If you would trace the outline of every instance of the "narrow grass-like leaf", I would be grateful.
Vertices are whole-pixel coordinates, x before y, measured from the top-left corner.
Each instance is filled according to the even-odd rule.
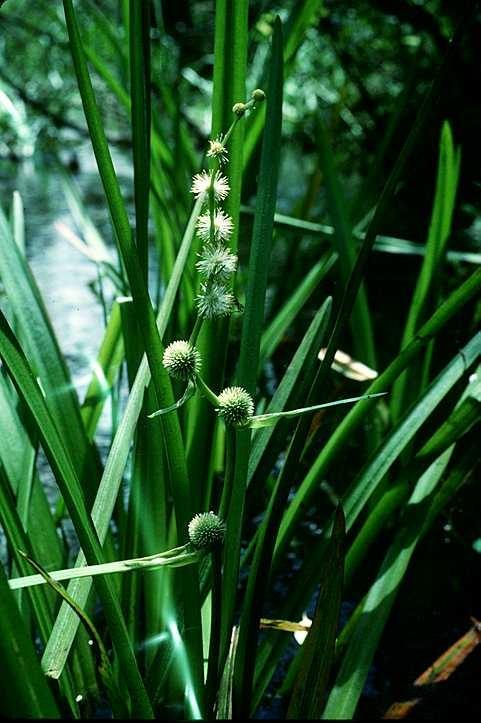
[[[136,218],[136,241],[140,264],[147,282],[148,275],[148,229],[150,177],[151,115],[150,88],[150,3],[130,0],[130,10],[129,14],[130,30],[129,34],[132,132],[134,169],[134,191]]]
[[[145,558],[136,558],[80,567],[70,568],[50,572],[46,578],[45,571],[40,570],[37,563],[36,568],[39,574],[9,579],[10,589],[14,590],[33,587],[44,584],[48,584],[52,581],[56,582],[61,581],[82,578],[152,569],[159,567],[182,567],[199,562],[199,552],[187,552],[184,546],[176,557],[158,553]],[[68,601],[78,614],[79,605],[68,595]]]
[[[373,248],[375,251],[392,254],[413,255],[425,256],[426,251],[425,244],[418,244],[406,239],[378,234]],[[275,225],[295,230],[304,233],[316,235],[329,239],[334,235],[335,231],[333,226],[308,221],[283,214],[276,213],[274,219]],[[446,250],[446,261],[453,263],[461,261],[476,265],[481,263],[481,254],[459,250]],[[255,210],[247,206],[241,206],[241,213],[251,216]],[[365,239],[365,233],[354,229],[353,234],[357,240]]]
[[[250,429],[254,429],[273,426],[281,419],[295,418],[303,414],[308,414],[318,410],[339,405],[353,403],[363,400],[367,400],[376,397],[385,396],[386,393],[379,393],[375,395],[369,395],[339,400],[332,402],[308,406],[304,408],[253,416],[249,424]]]
[[[81,408],[81,412],[86,432],[89,439],[93,439],[106,399],[110,394],[124,356],[124,347],[121,329],[119,304],[115,302],[112,306],[109,318],[97,359],[94,363],[92,379],[87,389],[84,401]]]
[[[46,402],[73,460],[79,478],[85,481],[85,488],[92,492],[99,469],[83,427],[78,400],[68,371],[35,281],[26,262],[12,236],[7,221],[0,210],[0,275],[4,284],[15,319],[21,329],[22,338],[26,345],[26,352],[30,364],[39,378],[46,396]]]
[[[459,176],[460,158],[459,150],[454,147],[450,125],[446,122],[443,126],[441,134],[435,196],[426,245],[426,251],[414,293],[401,343],[401,350],[409,343],[417,330],[422,324],[437,301],[440,271],[444,258],[446,245],[450,233]],[[394,420],[398,419],[403,409],[407,408],[425,383],[429,365],[428,361],[432,345],[431,343],[424,358],[424,373],[420,362],[414,364],[412,368],[401,375],[393,389],[392,410]]]
[[[126,717],[128,713],[128,707],[125,703],[123,695],[121,695],[105,646],[97,630],[91,620],[87,615],[68,595],[62,586],[47,572],[35,561],[24,552],[21,552],[22,557],[32,566],[37,570],[41,579],[53,589],[60,597],[66,601],[79,617],[86,629],[89,635],[95,642],[99,657],[98,671],[107,691],[114,716],[119,718]]]
[[[377,644],[394,601],[395,596],[420,536],[430,498],[448,463],[452,453],[451,448],[431,465],[419,480],[406,508],[404,524],[388,552],[381,568],[364,604],[361,617],[356,627],[345,655],[333,689],[330,694],[323,717],[327,719],[351,719],[355,711]]]
[[[90,564],[97,564],[102,561],[103,553],[90,517],[87,512],[85,501],[78,476],[46,404],[44,397],[29,366],[12,333],[4,316],[0,312],[0,355],[21,397],[28,407],[37,427],[44,450],[54,473],[86,557]],[[108,582],[99,577],[98,588],[109,623],[110,630],[135,707],[141,714],[150,717],[153,713],[140,675],[114,591]]]
[[[334,227],[334,236],[335,248],[338,253],[340,277],[343,284],[347,283],[354,260],[356,252],[351,224],[346,203],[343,197],[343,192],[335,168],[335,163],[327,133],[323,126],[322,121],[318,119],[316,130],[316,135],[321,169],[326,187],[327,206],[329,215]],[[356,355],[365,363],[376,369],[376,358],[372,325],[365,287],[361,285],[355,302],[353,306],[351,318],[351,334]]]
[[[321,587],[311,627],[299,655],[301,657],[298,674],[295,682],[286,716],[287,719],[301,720],[316,720],[320,718],[324,705],[324,697],[335,650],[335,643],[341,602],[344,561],[344,541],[345,533],[342,507],[336,513],[326,558],[326,564],[322,574]]]
[[[41,719],[60,718],[61,716],[40,667],[33,644],[17,608],[13,594],[9,590],[3,568],[0,564],[0,654],[2,662],[2,713],[11,718]]]
[[[477,269],[460,287],[455,290],[418,332],[413,340],[393,361],[366,390],[366,395],[383,390],[387,390],[398,377],[400,372],[418,355],[431,338],[435,337],[450,319],[466,304],[481,292],[481,270]],[[284,517],[278,534],[276,558],[278,562],[299,518],[301,509],[315,489],[317,483],[337,454],[339,454],[346,440],[361,424],[370,402],[360,405],[356,405],[349,413],[333,433],[314,462],[299,488]]]
[[[107,533],[124,472],[142,405],[145,390],[150,381],[149,365],[144,355],[137,372],[124,413],[120,422],[110,450],[91,514],[100,540],[103,544]],[[48,674],[58,678],[64,666],[78,627],[78,619],[67,606],[62,606],[43,657],[43,665]],[[181,278],[191,246],[195,228],[195,224],[202,205],[202,198],[195,205],[185,233],[172,275],[158,315],[159,332],[162,337],[165,333],[178,291]],[[82,608],[86,603],[91,586],[90,580],[80,580],[71,582],[68,588],[69,594]],[[76,561],[78,567],[86,564],[85,556],[81,552]]]
[[[439,374],[419,401],[391,434],[372,460],[353,483],[343,498],[343,505],[345,510],[347,530],[351,528],[367,501],[393,462],[412,439],[421,426],[454,385],[477,359],[481,353],[481,333],[478,333],[454,358],[450,364]]]
[[[306,397],[314,376],[314,370],[317,365],[317,352],[325,335],[332,307],[332,299],[328,298],[317,312],[301,342],[274,395],[268,407],[267,412],[281,411],[295,399],[298,404]],[[267,428],[253,436],[249,459],[247,480],[249,485],[260,468],[265,471],[271,468],[278,453],[279,446],[275,429]],[[272,453],[270,447],[274,448]]]
[[[318,261],[309,272],[272,320],[262,335],[259,357],[259,365],[261,366],[273,354],[280,342],[283,335],[294,320],[304,305],[322,280],[329,272],[337,260],[337,254],[331,253]]]

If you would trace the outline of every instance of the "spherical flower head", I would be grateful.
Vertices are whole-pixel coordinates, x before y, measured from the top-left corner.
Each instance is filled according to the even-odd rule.
[[[163,360],[163,364],[170,376],[177,379],[186,380],[194,378],[201,368],[201,356],[197,349],[187,341],[183,340],[177,340],[168,345],[164,351]]]
[[[262,90],[257,88],[252,92],[251,96],[254,100],[255,101],[259,103],[264,101],[266,97],[265,92]]]
[[[240,102],[235,104],[234,105],[232,109],[233,113],[240,117],[244,115],[246,111],[247,107],[245,103]]]
[[[207,549],[211,549],[222,544],[225,536],[225,525],[222,519],[212,511],[208,512],[196,514],[188,526],[188,532],[191,545],[198,550]]]
[[[201,284],[200,293],[197,297],[197,306],[199,315],[206,319],[213,319],[228,316],[234,311],[235,301],[233,294],[221,283],[215,282],[207,284]]]
[[[247,425],[254,412],[254,403],[250,394],[244,388],[237,386],[225,388],[219,396],[219,401],[218,414],[224,419],[225,423],[229,426],[241,427]]]
[[[220,241],[225,241],[229,239],[233,230],[233,223],[232,218],[221,210],[219,210],[214,214],[213,221],[213,235],[215,240]],[[198,235],[205,241],[209,241],[211,233],[211,219],[209,213],[205,213],[200,215],[196,223]]]
[[[209,140],[209,147],[206,155],[209,157],[216,158],[221,164],[227,161],[228,155],[227,149],[225,147],[220,136],[213,140]]]
[[[207,244],[199,255],[200,259],[195,266],[203,278],[211,279],[214,278],[220,281],[225,281],[235,272],[237,265],[237,256],[231,253],[225,246],[221,245],[213,246]]]
[[[206,171],[202,171],[204,172],[194,175],[191,190],[195,197],[198,198],[203,194],[207,194],[213,187],[215,201],[223,201],[228,195],[230,188],[227,178],[218,171],[211,178],[211,174]]]

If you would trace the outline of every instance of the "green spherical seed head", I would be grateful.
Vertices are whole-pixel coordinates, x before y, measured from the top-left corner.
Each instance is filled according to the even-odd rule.
[[[233,113],[240,117],[240,116],[244,115],[244,114],[246,110],[246,104],[245,104],[241,102],[234,104],[234,105],[232,109]]]
[[[218,412],[228,426],[245,426],[254,412],[254,404],[251,396],[246,390],[241,387],[228,387],[222,391],[219,397],[219,403]]]
[[[170,376],[177,379],[184,380],[191,379],[200,371],[201,365],[201,359],[199,351],[187,341],[183,340],[177,340],[168,345],[164,352],[163,359],[163,364]]]
[[[210,549],[223,543],[225,532],[225,524],[218,515],[211,511],[208,512],[196,514],[189,524],[188,529],[189,538],[191,543],[194,548],[199,550],[204,549]]]
[[[256,89],[252,92],[251,97],[257,102],[262,102],[265,100],[266,96],[264,91],[260,89]]]

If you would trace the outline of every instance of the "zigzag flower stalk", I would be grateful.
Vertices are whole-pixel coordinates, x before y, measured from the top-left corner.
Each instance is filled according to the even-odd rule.
[[[189,379],[186,391],[181,399],[169,408],[158,410],[148,417],[152,418],[167,413],[176,409],[188,400],[195,392],[198,386],[201,393],[214,407],[219,416],[223,419],[227,427],[236,428],[249,428],[253,429],[272,426],[280,419],[294,418],[323,409],[344,404],[349,404],[387,395],[384,392],[353,397],[291,410],[258,415],[254,415],[255,405],[251,395],[243,388],[239,386],[227,387],[218,395],[208,386],[199,372],[201,361],[199,352],[190,343],[183,341],[177,341],[168,346],[164,357],[164,364],[169,374],[175,378]],[[167,364],[165,359],[167,355]]]

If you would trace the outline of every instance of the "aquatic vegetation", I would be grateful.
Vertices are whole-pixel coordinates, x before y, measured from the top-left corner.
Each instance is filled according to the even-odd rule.
[[[290,215],[276,213],[281,189],[292,185],[283,163],[284,98],[294,57],[318,17],[320,2],[296,2],[287,20],[263,13],[255,33],[267,35],[261,67],[248,73],[248,1],[215,3],[211,133],[200,138],[161,72],[168,43],[152,2],[122,2],[120,21],[91,2],[86,10],[63,0],[64,16],[48,11],[68,40],[62,48],[80,100],[113,234],[113,248],[100,236],[73,176],[57,169],[79,235],[64,225],[56,227],[96,270],[94,290],[104,317],[103,337],[82,402],[25,253],[25,214],[20,194],[15,193],[10,212],[0,212],[0,276],[4,291],[0,314],[0,525],[8,547],[0,571],[0,653],[5,693],[0,708],[5,715],[44,718],[101,716],[180,719],[249,718],[278,698],[288,719],[353,718],[379,643],[417,547],[478,464],[481,334],[476,329],[481,272],[469,252],[448,250],[461,170],[461,156],[447,120],[440,129],[437,172],[425,246],[380,232],[430,123],[430,111],[459,36],[455,37],[405,132],[404,142],[387,176],[380,167],[352,205],[338,175],[332,144],[318,106],[312,115],[318,165],[300,203],[297,196]],[[385,255],[423,254],[412,298],[405,300],[405,329],[394,330],[389,314],[368,292],[373,249]],[[106,90],[126,115],[131,132],[132,209],[117,171],[101,93]],[[310,201],[322,182],[329,226],[309,220]],[[454,346],[443,337],[461,312],[466,323]],[[461,263],[463,272],[443,284],[445,263]],[[110,419],[107,450],[99,442],[99,419]],[[348,599],[356,602],[340,629],[341,605]],[[276,277],[276,262],[287,247],[281,278]],[[56,496],[47,496],[46,476],[56,483]],[[287,651],[293,634],[301,632],[295,652]],[[101,50],[105,44],[115,58],[108,64]],[[289,665],[281,683],[276,673],[280,664]],[[391,125],[380,145],[390,146]]]

